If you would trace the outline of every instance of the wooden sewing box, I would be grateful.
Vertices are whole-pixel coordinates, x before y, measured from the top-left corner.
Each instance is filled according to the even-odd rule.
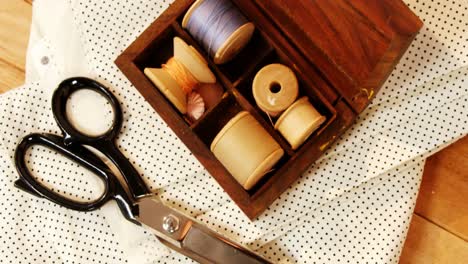
[[[299,178],[304,171],[352,125],[356,117],[365,109],[384,83],[422,26],[420,19],[400,0],[231,0],[257,28],[253,38],[246,48],[232,61],[224,65],[215,65],[199,44],[181,26],[182,19],[194,0],[177,0],[160,16],[117,58],[115,63],[174,132],[185,144],[245,214],[251,219],[256,218]],[[173,36],[178,36],[201,52],[227,93],[215,107],[207,111],[198,122],[190,124],[185,119],[145,75],[143,71],[147,67],[159,67],[173,56]],[[294,70],[300,82],[300,96],[307,96],[310,101],[327,120],[299,149],[293,150],[283,137],[272,126],[268,117],[257,106],[252,94],[252,81],[257,71],[269,63],[283,63]],[[263,178],[253,189],[246,191],[230,174],[210,150],[210,145],[216,135],[229,120],[242,110],[250,112],[276,140],[285,151],[285,155],[270,173]]]

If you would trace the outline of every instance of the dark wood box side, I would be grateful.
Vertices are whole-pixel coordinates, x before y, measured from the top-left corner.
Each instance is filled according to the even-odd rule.
[[[411,42],[422,26],[422,21],[400,0],[371,0],[367,1],[353,0],[338,0],[334,1],[324,0],[300,0],[296,1],[282,0],[256,0],[257,5],[268,15],[276,27],[280,28],[290,41],[301,51],[311,64],[315,65],[326,78],[353,107],[357,113],[362,112],[387,78]]]
[[[287,166],[283,166],[258,189],[251,195],[240,186],[214,156],[207,145],[197,135],[174,108],[146,77],[143,72],[139,61],[148,55],[148,50],[153,48],[153,44],[170,28],[174,29],[174,24],[178,22],[194,0],[177,0],[116,60],[116,64],[169,126],[193,153],[246,215],[252,219],[260,214],[278,197],[297,180],[304,171],[351,125],[356,116],[356,108],[352,100],[348,100],[347,95],[341,93],[341,89],[334,89],[330,80],[325,80],[314,64],[306,57],[306,52],[299,46],[291,44],[287,34],[282,33],[267,15],[253,1],[232,0],[248,15],[255,18],[256,25],[263,33],[269,36],[276,50],[288,55],[294,63],[293,67],[304,78],[312,81],[319,89],[318,97],[329,107],[335,110],[334,120],[327,129],[319,131],[314,141],[306,143],[296,154],[291,156]],[[395,65],[391,55],[387,60],[389,64]],[[237,91],[234,87],[229,91]]]
[[[193,131],[190,127],[164,96],[154,86],[135,63],[135,61],[145,54],[149,46],[175,22],[191,4],[193,0],[177,0],[135,40],[115,61],[116,64],[120,69],[167,124],[191,151],[194,155],[218,182],[221,186],[241,208],[248,208],[250,201],[250,197],[234,179],[208,148]]]
[[[124,56],[120,56],[116,63],[121,70],[144,97],[157,112],[165,122],[184,143],[190,150],[193,154],[217,181],[220,185],[240,207],[244,207],[248,205],[250,201],[250,197],[234,179],[224,167],[216,158],[210,150],[190,128],[188,125],[174,109],[167,100],[153,85],[140,70],[131,60]]]
[[[161,93],[152,84],[142,71],[142,63],[151,53],[150,51],[163,35],[167,35],[169,31],[174,30],[174,25],[193,1],[189,0],[177,0],[154,22],[116,59],[115,63],[169,126],[217,181],[244,213],[252,219],[260,214],[309,167],[310,163],[321,155],[325,148],[319,146],[329,146],[337,137],[345,125],[341,116],[338,122],[330,120],[330,128],[320,132],[316,141],[305,145],[298,154],[291,157],[290,161],[271,177],[252,195],[245,191],[215,157],[206,144],[202,141]],[[273,37],[273,40],[279,40],[283,44],[275,47],[293,56],[294,60],[301,61],[298,65],[293,65],[298,73],[303,75],[310,70],[308,65],[303,63],[304,59],[300,58],[300,54],[290,47],[284,38],[276,31],[277,37]],[[336,102],[340,96],[328,94],[327,99],[318,92],[317,96],[333,111],[333,118],[336,118],[337,113],[327,100],[331,96]],[[349,116],[348,121],[353,118],[351,111],[347,111],[343,116]],[[260,23],[270,22],[262,16]],[[314,74],[319,82],[320,76]],[[271,25],[266,25],[260,28],[271,27]],[[236,91],[235,87],[229,90]],[[324,83],[324,87],[329,84]],[[237,97],[241,95],[233,94]]]
[[[280,28],[274,23],[274,20],[277,16],[265,13],[259,5],[255,4],[255,1],[236,0],[232,0],[256,25],[256,27],[270,37],[273,44],[280,50],[291,58],[295,62],[293,66],[299,72],[308,73],[303,75],[313,83],[317,87],[321,94],[325,97],[327,102],[333,104],[339,100],[342,96],[339,91],[333,88],[332,84],[323,77],[318,69],[305,58],[302,49],[304,47],[299,46],[295,46],[288,40],[287,36],[282,33]]]

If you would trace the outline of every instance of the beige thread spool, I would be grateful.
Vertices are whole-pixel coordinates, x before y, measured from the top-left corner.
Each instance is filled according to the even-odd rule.
[[[174,37],[174,56],[170,60],[175,60],[174,64],[176,65],[189,76],[184,76],[189,80],[194,78],[196,82],[203,83],[216,83],[216,78],[208,66],[206,61],[196,49],[186,43],[178,37]],[[146,68],[144,71],[145,74],[183,115],[187,113],[187,88],[181,87],[180,80],[176,76],[172,76],[173,73],[163,68]]]
[[[284,154],[284,150],[280,146],[257,121],[250,113],[243,111],[230,120],[215,138],[211,145],[211,150],[218,159],[241,185],[248,190],[252,188],[281,158]]]
[[[319,113],[309,101],[307,97],[302,97],[283,113],[277,121],[275,127],[286,139],[294,150],[303,144],[311,134],[323,124],[327,119]]]
[[[251,22],[247,22],[236,30],[225,41],[221,47],[217,49],[214,55],[213,60],[215,64],[223,64],[228,62],[234,58],[250,41],[254,33],[255,29],[255,25]],[[189,9],[185,15],[182,22],[182,28],[187,29],[188,24],[191,17],[194,12],[205,0],[197,0]]]
[[[271,64],[262,68],[256,75],[253,82],[253,95],[259,108],[270,116],[275,117],[279,115],[294,103],[298,95],[299,87],[297,78],[292,70],[286,66],[281,64]]]

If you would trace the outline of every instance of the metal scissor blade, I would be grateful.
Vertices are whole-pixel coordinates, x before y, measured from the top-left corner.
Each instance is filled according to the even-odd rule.
[[[193,253],[208,263],[239,264],[239,263],[246,264],[252,264],[271,263],[253,252],[218,235],[211,231],[208,231],[204,228],[196,224],[191,227],[182,243],[182,249]]]
[[[156,198],[144,198],[138,202],[139,208],[139,212],[138,221],[151,228],[158,238],[165,244],[175,250],[201,263],[240,263],[245,264],[270,263],[270,262],[244,247],[225,238],[189,217],[165,205]]]
[[[137,220],[144,225],[151,228],[152,232],[160,238],[173,245],[178,248],[181,248],[182,244],[181,243],[189,230],[193,223],[192,219],[189,218],[177,211],[165,205],[158,199],[154,197],[147,197],[149,198],[144,198],[138,201],[138,215]]]

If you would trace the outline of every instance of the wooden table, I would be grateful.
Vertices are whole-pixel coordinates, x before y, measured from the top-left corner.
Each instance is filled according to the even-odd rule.
[[[415,211],[406,242],[401,256],[400,263],[468,263],[468,136],[451,146],[429,158],[426,164],[422,184]],[[5,92],[24,83],[25,60],[31,20],[31,1],[9,0],[2,0],[0,7],[0,93]]]

